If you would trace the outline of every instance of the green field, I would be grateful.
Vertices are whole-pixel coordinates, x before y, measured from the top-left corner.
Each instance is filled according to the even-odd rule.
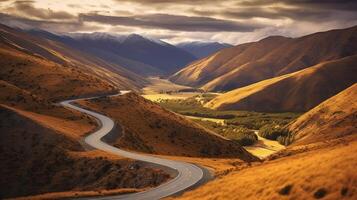
[[[214,110],[203,107],[203,104],[214,98],[215,94],[202,94],[186,99],[170,99],[162,101],[159,104],[163,107],[174,112],[184,115],[208,118],[225,119],[225,125],[219,124],[214,122],[198,120],[193,120],[223,136],[235,140],[243,145],[252,145],[256,139],[254,132],[251,130],[258,130],[264,127],[271,126],[276,126],[283,127],[302,114],[300,113],[265,113],[249,111],[236,111],[232,110],[228,111],[222,111]]]

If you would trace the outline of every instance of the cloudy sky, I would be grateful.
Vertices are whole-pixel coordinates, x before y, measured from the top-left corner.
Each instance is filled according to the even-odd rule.
[[[216,41],[237,44],[253,41],[272,35],[282,35],[292,37],[300,36],[314,32],[357,25],[357,0],[351,0],[46,0],[0,0],[0,19],[1,23],[22,28],[39,28],[58,33],[75,32],[107,32],[121,34],[137,33],[174,43],[193,40]]]

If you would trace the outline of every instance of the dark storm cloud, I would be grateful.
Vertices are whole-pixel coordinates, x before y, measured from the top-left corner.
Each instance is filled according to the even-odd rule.
[[[17,10],[16,11],[31,17],[34,17],[42,19],[62,19],[60,20],[67,19],[71,19],[75,18],[75,16],[63,11],[54,11],[50,9],[35,8],[33,5],[33,1],[15,1],[13,4],[13,9]]]
[[[9,15],[2,13],[0,13],[0,19],[1,23],[2,23],[9,26],[16,27],[24,29],[29,29],[36,28],[43,29],[55,32],[71,32],[80,30],[84,31],[89,30],[95,30],[101,27],[96,26],[90,26],[83,23],[79,21],[64,22],[60,21],[38,20],[31,19]]]
[[[242,1],[237,1],[236,4],[242,6],[257,6],[270,5],[278,3],[282,3],[287,5],[291,5],[298,6],[302,8],[313,8],[319,10],[323,9],[336,10],[341,10],[356,11],[357,9],[357,1],[355,0],[244,0]]]
[[[257,7],[250,7],[252,8],[238,9],[234,9],[226,11],[227,10],[221,11],[208,11],[192,10],[193,13],[200,15],[207,15],[214,16],[218,15],[223,16],[228,18],[239,19],[250,19],[256,17],[271,19],[281,19],[288,18],[296,20],[313,21],[319,21],[331,16],[332,13],[327,11],[317,11],[312,9],[290,8],[275,7],[268,10]]]
[[[138,15],[130,16],[111,16],[95,14],[80,14],[79,17],[81,21],[94,22],[105,24],[113,25],[130,26],[146,28],[152,28],[150,29],[158,28],[162,29],[183,31],[194,32],[219,32],[223,31],[230,32],[249,32],[262,27],[261,25],[252,23],[242,23],[234,21],[205,17],[195,17],[179,15],[159,14]]]

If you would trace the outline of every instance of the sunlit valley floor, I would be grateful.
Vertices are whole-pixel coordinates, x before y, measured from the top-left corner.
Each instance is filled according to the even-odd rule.
[[[151,84],[147,85],[143,90],[143,97],[157,103],[163,107],[187,118],[197,123],[204,128],[226,139],[235,141],[242,145],[250,152],[254,155],[260,158],[264,158],[276,152],[285,148],[283,144],[280,144],[276,139],[268,139],[260,136],[259,129],[274,126],[284,126],[302,114],[300,113],[263,113],[244,111],[216,111],[204,107],[204,104],[217,96],[221,95],[221,93],[217,93],[205,92],[201,90],[186,86],[175,84],[166,79],[161,79],[158,77],[152,77],[150,80]]]

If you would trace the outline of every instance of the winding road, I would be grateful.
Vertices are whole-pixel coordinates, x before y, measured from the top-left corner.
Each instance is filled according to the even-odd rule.
[[[174,178],[157,187],[141,192],[122,195],[117,195],[102,197],[90,197],[85,199],[97,199],[107,200],[112,199],[129,200],[151,200],[160,199],[183,191],[199,183],[204,177],[204,171],[196,165],[178,161],[169,160],[147,155],[130,152],[117,148],[106,143],[100,140],[113,129],[115,124],[113,120],[110,118],[101,114],[77,106],[71,103],[78,100],[94,99],[99,97],[92,97],[90,98],[84,98],[72,100],[67,100],[60,103],[62,106],[73,109],[92,116],[98,120],[100,124],[100,128],[88,136],[84,139],[85,143],[95,148],[117,155],[133,159],[168,167],[177,171],[177,176]],[[129,91],[121,91],[119,95],[127,93]]]

